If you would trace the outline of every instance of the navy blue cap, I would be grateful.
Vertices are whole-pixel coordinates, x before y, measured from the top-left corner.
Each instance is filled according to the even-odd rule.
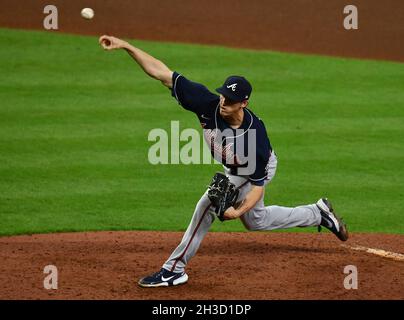
[[[229,76],[225,81],[222,87],[216,89],[216,91],[220,93],[225,97],[231,99],[232,101],[239,102],[249,99],[252,91],[252,87],[248,80],[241,76]]]

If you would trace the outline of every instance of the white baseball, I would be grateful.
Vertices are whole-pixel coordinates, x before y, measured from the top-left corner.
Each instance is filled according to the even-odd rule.
[[[94,10],[91,8],[83,8],[81,11],[81,16],[86,19],[92,19],[94,16]]]

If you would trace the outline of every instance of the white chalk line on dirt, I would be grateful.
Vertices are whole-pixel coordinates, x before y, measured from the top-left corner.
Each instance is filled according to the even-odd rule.
[[[340,245],[343,247],[348,248],[357,251],[362,251],[379,256],[386,258],[392,259],[398,261],[404,261],[404,254],[397,253],[383,250],[381,249],[370,248],[362,246],[351,246],[343,244]]]

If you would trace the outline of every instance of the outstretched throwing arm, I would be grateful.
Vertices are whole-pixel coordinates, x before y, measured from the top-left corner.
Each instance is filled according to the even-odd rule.
[[[144,71],[147,74],[151,77],[162,82],[166,86],[169,88],[172,88],[172,77],[173,73],[164,63],[145,52],[123,40],[112,36],[104,35],[99,38],[99,42],[102,47],[106,50],[123,49],[127,51],[128,53],[137,63]]]

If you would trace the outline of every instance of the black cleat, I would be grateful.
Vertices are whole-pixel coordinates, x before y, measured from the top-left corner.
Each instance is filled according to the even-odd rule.
[[[174,286],[182,284],[188,282],[188,276],[185,272],[179,273],[171,272],[163,268],[159,271],[149,276],[143,278],[138,281],[138,285],[142,287],[153,287],[170,286]]]
[[[320,211],[322,219],[320,225],[318,226],[318,230],[321,231],[321,225],[328,229],[332,232],[342,241],[347,241],[348,237],[348,233],[346,225],[335,213],[330,202],[327,198],[321,198],[316,204]]]

